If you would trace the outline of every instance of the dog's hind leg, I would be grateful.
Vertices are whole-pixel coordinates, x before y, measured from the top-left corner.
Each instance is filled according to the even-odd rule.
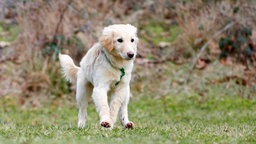
[[[77,86],[76,95],[76,99],[79,111],[78,116],[78,128],[83,128],[85,126],[86,122],[87,114],[88,98],[91,96],[92,92],[92,88],[91,84],[87,81],[83,74],[80,74],[80,76],[78,72]]]

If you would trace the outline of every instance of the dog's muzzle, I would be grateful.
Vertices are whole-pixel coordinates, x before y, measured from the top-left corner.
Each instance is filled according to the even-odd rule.
[[[128,58],[132,59],[134,57],[134,53],[130,51],[127,53]]]

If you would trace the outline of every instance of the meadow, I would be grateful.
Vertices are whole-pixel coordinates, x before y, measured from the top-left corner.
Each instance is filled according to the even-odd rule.
[[[11,98],[7,99],[1,99],[0,120],[1,124],[0,131],[0,142],[3,143],[68,143],[153,143],[212,143],[255,143],[256,123],[255,124],[256,116],[256,102],[255,98],[250,99],[235,95],[231,92],[237,91],[237,87],[230,83],[215,85],[207,85],[208,91],[203,95],[190,91],[189,93],[182,91],[176,92],[175,89],[183,89],[182,87],[170,88],[167,94],[161,96],[157,95],[157,91],[147,92],[142,93],[132,89],[134,93],[129,105],[129,114],[130,118],[136,125],[134,129],[124,129],[118,120],[113,129],[109,130],[101,127],[99,123],[99,119],[93,103],[89,103],[87,126],[83,129],[78,129],[76,124],[77,122],[77,110],[74,96],[71,94],[68,99],[60,99],[56,102],[50,102],[42,107],[28,108],[20,108],[15,105],[15,100]],[[172,71],[180,71],[180,66],[177,67],[172,64]],[[160,86],[156,83],[149,87],[156,89],[154,86]],[[195,88],[191,84],[191,88]],[[230,86],[227,91],[228,84]]]
[[[8,0],[0,3],[0,144],[19,143],[24,144],[69,143],[132,143],[160,144],[169,143],[194,144],[230,143],[235,144],[256,143],[256,47],[255,14],[256,4],[254,0],[243,1],[239,0],[214,1],[196,0],[162,0],[152,1],[148,0],[108,1],[96,0],[92,1],[80,0],[64,0],[60,1],[48,0],[25,0],[21,1]],[[57,56],[59,52],[69,54],[75,61],[77,66],[82,57],[99,38],[101,31],[104,27],[116,23],[131,23],[138,28],[139,45],[131,82],[131,99],[129,105],[129,119],[135,123],[135,129],[124,129],[118,120],[112,130],[103,128],[99,125],[99,118],[92,100],[89,104],[87,125],[84,129],[77,128],[77,118],[78,112],[75,100],[75,84],[68,83],[62,76]]]

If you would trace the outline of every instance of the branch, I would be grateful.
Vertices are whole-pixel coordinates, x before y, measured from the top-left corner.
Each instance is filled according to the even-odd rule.
[[[62,12],[60,16],[60,18],[57,24],[55,31],[55,35],[53,36],[56,36],[59,29],[61,23],[63,19],[64,15],[68,8],[71,2],[72,1],[69,1],[66,6]]]

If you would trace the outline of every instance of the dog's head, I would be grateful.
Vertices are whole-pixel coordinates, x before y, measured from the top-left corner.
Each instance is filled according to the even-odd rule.
[[[117,57],[128,60],[131,60],[135,58],[137,53],[137,45],[139,41],[138,37],[137,36],[137,28],[129,24],[116,24],[104,28],[100,40],[101,45],[105,48],[106,48],[108,52]]]

